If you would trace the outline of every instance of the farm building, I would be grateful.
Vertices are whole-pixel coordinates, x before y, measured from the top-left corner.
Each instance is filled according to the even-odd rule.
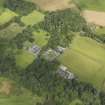
[[[35,54],[39,54],[39,53],[41,49],[38,45],[33,45],[33,46],[29,48],[29,52],[31,52]]]
[[[46,60],[51,61],[55,60],[59,55],[59,53],[52,49],[48,49],[43,55],[43,56]]]
[[[62,77],[69,80],[75,79],[75,77],[73,73],[67,70],[69,69],[65,66],[61,65],[57,71],[58,74]]]
[[[65,48],[61,46],[57,46],[56,50],[55,48],[56,52],[57,52],[61,54],[63,53],[66,48]]]

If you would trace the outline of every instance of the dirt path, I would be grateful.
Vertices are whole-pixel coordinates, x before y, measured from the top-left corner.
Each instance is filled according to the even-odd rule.
[[[87,22],[95,24],[101,26],[105,26],[105,12],[101,12],[89,10],[85,10],[83,13],[84,18],[88,21]]]

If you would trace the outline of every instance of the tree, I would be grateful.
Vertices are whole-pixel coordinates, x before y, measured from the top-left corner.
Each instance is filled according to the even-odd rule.
[[[21,15],[26,15],[30,13],[32,11],[38,7],[33,3],[22,0],[5,0],[5,2],[4,6],[7,8],[11,9],[11,10],[16,12],[17,13]]]
[[[73,38],[75,32],[85,31],[84,30],[83,31],[84,27],[88,27],[85,20],[84,19],[80,14],[79,11],[78,11],[74,9],[67,9],[65,10],[53,12],[47,13],[49,14],[45,16],[45,19],[42,23],[41,22],[39,26],[50,33],[51,37],[49,40],[48,46],[52,47],[53,48],[57,46],[58,45],[65,46],[63,47],[69,46],[69,45],[71,42]]]

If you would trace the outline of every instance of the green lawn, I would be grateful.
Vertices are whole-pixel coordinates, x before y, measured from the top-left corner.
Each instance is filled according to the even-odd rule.
[[[64,54],[60,56],[59,60],[65,65],[74,73],[75,73],[75,74],[80,80],[85,81],[91,83],[95,86],[99,88],[101,88],[105,79],[105,58],[104,60],[105,56],[105,45],[100,44],[93,40],[89,38],[85,37],[76,36],[76,37],[73,42],[71,46],[71,49],[69,48],[66,50]]]
[[[6,10],[0,14],[0,25],[4,24],[10,21],[13,17],[17,16],[17,14],[12,11],[8,9],[4,9]]]
[[[86,9],[92,10],[105,11],[105,0],[73,0],[77,2],[77,4],[79,4],[81,8]]]
[[[33,32],[33,36],[35,40],[35,42],[33,42],[41,47],[45,46],[48,42],[49,38],[50,37],[46,35],[48,34],[46,31],[40,30],[37,32]]]
[[[25,50],[20,50],[16,56],[16,62],[17,66],[18,66],[23,69],[24,69],[30,65],[35,59],[35,55],[34,55],[31,53]]]
[[[44,14],[41,13],[35,10],[34,11],[26,16],[23,16],[21,19],[22,22],[26,25],[32,25],[36,24],[41,21],[43,21],[44,17]]]

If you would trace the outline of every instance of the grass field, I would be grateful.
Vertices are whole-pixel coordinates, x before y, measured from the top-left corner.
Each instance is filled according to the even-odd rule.
[[[36,24],[41,21],[43,21],[44,17],[44,14],[41,13],[37,11],[33,11],[33,12],[27,15],[28,16],[23,16],[21,19],[22,22],[26,25],[32,25]]]
[[[75,75],[79,77],[80,80],[85,81],[91,83],[95,86],[99,88],[101,88],[102,87],[104,82],[105,82],[105,58],[104,60],[105,56],[105,45],[100,44],[93,40],[89,38],[77,36],[73,42],[71,46],[71,49],[68,48],[62,56],[60,56],[59,60],[65,65],[74,73],[75,73]]]
[[[33,35],[35,36],[33,36],[35,40],[35,42],[34,43],[41,47],[45,46],[48,42],[49,38],[49,36],[47,36],[47,32],[42,30],[37,31],[39,32],[33,32]]]
[[[13,17],[17,16],[17,14],[13,12],[8,9],[4,9],[6,10],[2,13],[1,12],[0,19],[0,25],[4,24],[10,21]]]
[[[77,2],[77,4],[79,4],[81,8],[86,9],[92,10],[105,11],[105,0],[73,0]]]
[[[16,62],[17,66],[23,69],[24,69],[30,65],[35,59],[35,55],[32,55],[34,54],[27,52],[29,51],[23,50],[18,51],[18,54],[16,56]]]
[[[0,35],[1,33],[0,38],[12,39],[13,38],[19,33],[23,30],[23,27],[21,27],[16,23],[11,23],[9,26],[4,29],[0,30]]]

